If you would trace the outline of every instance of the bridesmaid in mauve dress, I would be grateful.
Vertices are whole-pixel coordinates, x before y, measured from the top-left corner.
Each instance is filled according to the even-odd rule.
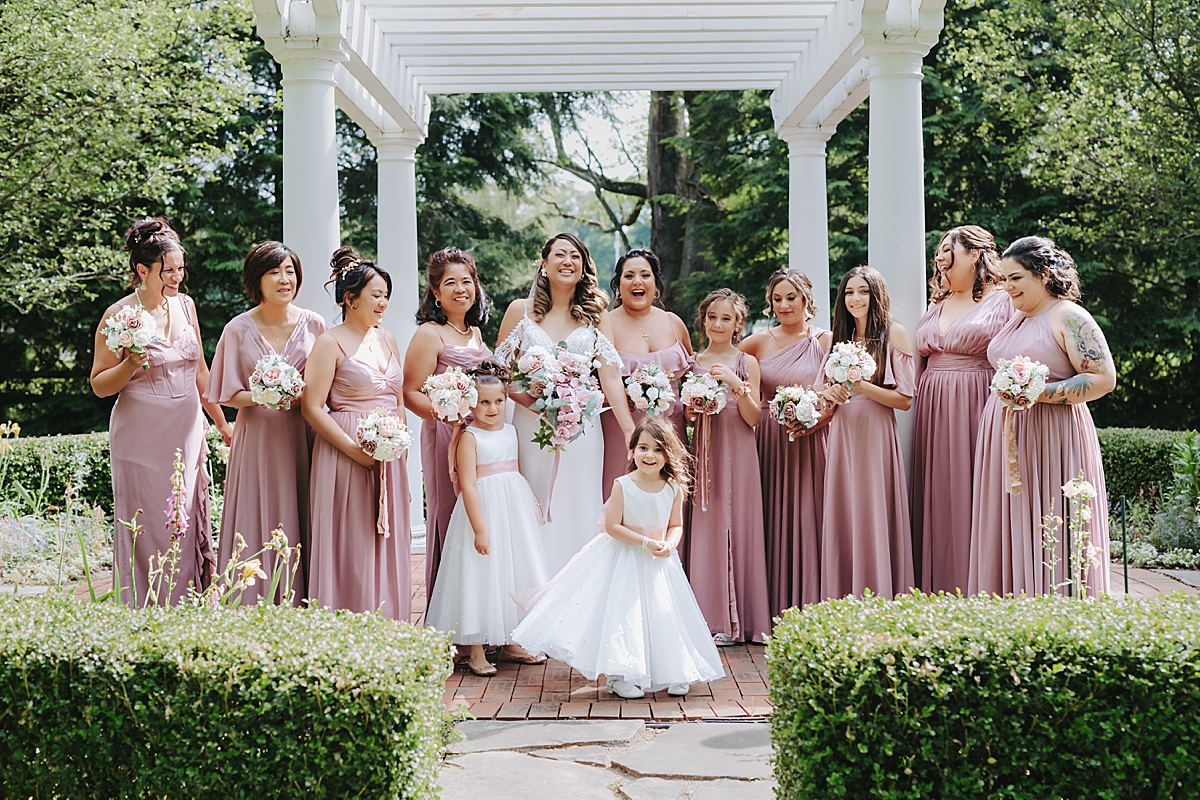
[[[314,448],[310,487],[312,549],[307,592],[314,606],[363,612],[377,611],[388,618],[409,621],[411,612],[409,497],[404,455],[389,462],[376,462],[359,447],[356,438],[357,422],[377,408],[392,410],[404,419],[403,378],[394,337],[379,327],[391,293],[391,276],[352,249],[344,246],[333,254],[334,297],[343,310],[343,322],[318,339],[309,357],[305,377],[308,385],[302,399],[303,414],[318,435]]]
[[[171,494],[174,457],[178,449],[184,466],[185,500],[188,528],[183,532],[174,590],[169,598],[158,596],[157,604],[176,603],[192,587],[200,590],[210,583],[214,567],[209,516],[208,483],[204,467],[206,426],[202,408],[214,419],[227,443],[233,433],[217,407],[202,400],[208,377],[193,300],[179,291],[186,276],[186,253],[165,218],[139,221],[125,233],[126,249],[130,254],[132,293],[105,311],[105,320],[123,307],[140,306],[156,318],[158,341],[149,344],[141,354],[124,349],[117,355],[108,349],[105,336],[98,330],[90,379],[93,390],[100,398],[119,394],[111,414],[109,435],[114,503],[114,565],[122,602],[139,607],[148,603],[150,558],[170,550],[172,533],[166,529],[168,498]],[[135,517],[143,530],[135,544],[127,523]]]
[[[426,288],[416,316],[418,327],[409,344],[404,363],[404,400],[406,408],[421,417],[421,463],[425,487],[426,517],[426,599],[431,599],[447,529],[457,497],[450,479],[449,447],[454,428],[436,417],[429,399],[421,390],[427,378],[453,367],[469,370],[491,357],[491,350],[484,344],[480,328],[487,324],[491,309],[491,302],[479,280],[474,259],[470,254],[453,247],[434,252],[428,260]]]
[[[678,381],[691,365],[692,350],[686,325],[677,315],[656,307],[664,293],[659,258],[652,250],[632,249],[617,261],[610,287],[616,306],[609,316],[613,327],[614,343],[623,364],[622,379],[629,377],[633,371],[652,363],[675,376],[673,387],[677,397],[666,417],[672,422],[681,441],[686,441],[686,428],[682,405],[678,401]],[[627,471],[629,447],[612,412],[601,413],[604,444],[603,498],[607,501],[614,481]],[[645,414],[630,408],[635,424],[645,418]]]
[[[770,612],[773,618],[788,608],[821,602],[819,551],[828,437],[827,416],[811,430],[798,423],[785,427],[768,418],[756,427],[763,499]],[[755,334],[742,343],[741,349],[758,359],[761,375],[763,415],[768,415],[768,403],[779,387],[802,385],[820,390],[824,383],[822,367],[833,338],[831,332],[816,327],[809,322],[817,311],[809,278],[796,269],[780,269],[770,277],[766,300],[779,325]]]
[[[1074,302],[1080,295],[1079,280],[1072,258],[1046,238],[1027,237],[1012,244],[1003,255],[1000,270],[1017,313],[994,338],[987,352],[990,361],[1022,355],[1049,366],[1050,374],[1044,392],[1031,408],[1012,415],[1019,476],[1008,474],[1003,405],[994,393],[987,399],[981,424],[975,464],[974,526],[972,531],[968,588],[970,593],[1046,595],[1068,579],[1064,529],[1058,530],[1057,564],[1052,577],[1046,563],[1051,560],[1037,529],[1045,514],[1064,514],[1063,486],[1083,473],[1098,493],[1089,503],[1091,544],[1099,550],[1087,573],[1089,597],[1109,593],[1108,508],[1100,446],[1086,402],[1102,397],[1116,386],[1115,366],[1103,334],[1091,315]],[[1011,493],[1013,477],[1019,477],[1020,492]]]
[[[233,555],[236,533],[246,541],[244,559],[263,549],[276,526],[282,529],[292,547],[300,543],[301,564],[308,562],[308,498],[312,432],[302,417],[299,401],[290,408],[278,410],[256,404],[251,395],[249,377],[262,357],[276,352],[302,373],[310,351],[327,326],[319,315],[291,304],[303,280],[299,257],[282,243],[270,241],[255,245],[246,256],[243,268],[243,288],[255,308],[232,319],[226,326],[216,347],[207,394],[209,401],[239,409],[228,466],[217,562],[219,569],[227,566]],[[270,584],[261,580],[242,593],[241,604],[255,604]],[[305,569],[297,570],[294,603],[299,604],[305,596]],[[273,551],[261,554],[263,571],[272,576],[276,563]],[[282,601],[283,585],[278,588],[274,602]]]
[[[693,436],[692,450],[696,463],[696,488],[686,513],[688,579],[717,645],[762,641],[771,628],[767,588],[759,466],[753,427],[760,419],[758,368],[755,358],[735,349],[748,313],[744,298],[724,288],[712,293],[700,304],[696,326],[704,330],[709,346],[696,356],[695,370],[708,372],[726,385],[727,403],[719,413],[697,423]],[[706,436],[701,425],[710,426]]]
[[[873,268],[862,266],[847,271],[839,287],[833,325],[834,342],[855,341],[865,345],[878,365],[872,380],[856,382],[849,391],[840,383],[827,387],[823,395],[827,401],[839,404],[830,426],[822,534],[822,595],[827,599],[863,594],[865,590],[890,598],[914,587],[907,486],[894,409],[907,410],[913,401],[913,364],[908,336],[902,326],[891,321],[889,296],[883,277]]]
[[[932,303],[917,329],[916,394],[914,399],[911,504],[914,558],[920,588],[927,592],[966,592],[972,518],[973,465],[979,423],[994,369],[987,356],[988,343],[1013,315],[1011,300],[999,287],[998,254],[991,234],[978,226],[964,226],[945,233],[935,256],[935,275],[931,281]]]

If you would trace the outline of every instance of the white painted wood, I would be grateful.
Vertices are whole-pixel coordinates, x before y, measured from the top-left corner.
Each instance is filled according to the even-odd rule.
[[[802,126],[781,129],[780,137],[789,143],[789,267],[803,272],[812,282],[814,299],[817,309],[813,323],[827,330],[830,326],[830,287],[828,241],[828,220],[826,174],[826,143],[834,132],[834,128],[825,126]]]

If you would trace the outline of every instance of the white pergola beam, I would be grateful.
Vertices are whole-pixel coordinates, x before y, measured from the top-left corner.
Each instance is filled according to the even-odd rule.
[[[385,110],[403,129],[426,132],[430,107],[428,95],[399,54],[388,42],[384,31],[374,20],[361,0],[342,0],[342,30],[350,56],[347,68],[371,95],[378,100]]]
[[[862,11],[864,0],[838,0],[837,4],[822,24],[810,45],[802,52],[772,96],[771,105],[777,128],[801,124],[859,60],[858,49],[861,44]]]
[[[672,3],[668,2],[638,3],[579,2],[527,3],[521,5],[473,3],[466,4],[441,2],[393,3],[378,6],[375,16],[380,22],[394,20],[402,22],[478,23],[500,26],[507,23],[520,24],[539,21],[552,21],[561,25],[565,17],[574,20],[622,20],[648,24],[658,21],[668,21],[673,27],[684,20],[701,25],[713,21],[769,21],[807,19],[823,20],[835,0],[820,0],[816,2],[760,3],[730,2],[715,4]]]

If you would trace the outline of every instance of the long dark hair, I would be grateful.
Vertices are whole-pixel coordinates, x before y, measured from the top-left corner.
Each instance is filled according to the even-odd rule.
[[[474,258],[467,252],[455,247],[449,247],[437,251],[430,255],[426,265],[426,286],[416,316],[416,321],[418,325],[428,322],[447,324],[447,318],[443,310],[438,304],[434,292],[440,285],[446,270],[451,264],[461,264],[466,267],[474,283],[476,291],[476,300],[465,316],[464,324],[470,327],[482,327],[487,324],[492,308],[492,302],[486,293],[480,281]]]
[[[952,229],[944,234],[938,245],[938,251],[949,238],[952,251],[955,244],[961,244],[965,250],[975,255],[975,279],[972,292],[973,299],[977,302],[982,299],[985,285],[1000,283],[999,259],[998,250],[992,234],[984,228],[974,225],[966,225]],[[949,296],[951,292],[935,264],[929,284],[931,291],[931,302],[937,302]]]
[[[326,288],[333,283],[335,303],[342,309],[342,319],[345,319],[346,305],[347,301],[358,298],[373,276],[378,275],[384,280],[387,288],[387,297],[390,298],[392,291],[392,282],[389,274],[370,260],[365,258],[352,247],[344,246],[335,251],[330,262],[332,272],[330,280],[325,283]]]
[[[585,244],[574,234],[564,232],[555,235],[546,242],[541,252],[541,260],[548,258],[556,241],[565,240],[579,251],[582,257],[582,273],[576,285],[570,304],[570,313],[573,319],[581,323],[598,326],[608,303],[608,297],[599,287],[596,267]],[[532,307],[535,321],[543,320],[552,307],[549,279],[539,267],[535,280]]]
[[[665,286],[662,279],[660,258],[652,250],[643,248],[636,248],[628,251],[618,259],[615,265],[613,277],[610,282],[610,288],[613,299],[614,308],[621,306],[623,302],[620,293],[620,286],[623,268],[627,261],[636,258],[641,258],[647,261],[653,274],[657,292],[652,304],[663,307],[662,298],[665,293]]]
[[[846,307],[845,300],[848,282],[855,277],[861,278],[868,284],[870,301],[868,308],[864,345],[876,363],[876,370],[871,382],[883,386],[890,328],[892,321],[890,313],[890,299],[884,278],[877,270],[865,265],[854,267],[847,271],[839,284],[832,325],[833,342],[853,341],[857,331],[855,320]]]
[[[184,267],[184,280],[180,288],[186,293],[186,271],[188,256],[186,249],[182,246],[179,235],[171,226],[166,217],[158,216],[137,221],[125,232],[123,250],[129,254],[130,275],[126,288],[133,289],[143,281],[137,270],[139,264],[149,267],[158,264],[161,270],[165,253],[172,251],[178,251],[182,254]]]

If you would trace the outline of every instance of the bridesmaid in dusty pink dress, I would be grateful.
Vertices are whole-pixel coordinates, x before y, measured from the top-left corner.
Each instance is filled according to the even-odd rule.
[[[878,365],[871,381],[857,381],[849,391],[841,383],[827,387],[822,397],[839,405],[830,424],[822,533],[822,595],[828,599],[862,594],[866,590],[889,598],[914,588],[911,533],[904,466],[894,412],[910,408],[914,391],[911,347],[906,330],[891,319],[887,286],[878,271],[865,265],[849,269],[839,285],[833,323],[833,342],[854,341],[864,344]]]
[[[767,418],[756,427],[763,499],[770,612],[774,618],[788,608],[821,602],[819,552],[828,433],[827,417],[811,430],[796,422],[789,429]],[[741,344],[741,349],[758,360],[761,372],[763,414],[778,387],[803,385],[820,390],[824,382],[822,367],[832,340],[832,334],[809,323],[817,311],[809,278],[796,269],[780,269],[770,277],[767,293],[768,308],[780,324],[751,336]]]
[[[659,258],[652,250],[632,249],[617,261],[610,287],[616,306],[609,315],[613,328],[615,346],[623,363],[622,380],[635,370],[653,362],[675,376],[674,389],[678,396],[678,380],[690,366],[692,353],[687,327],[678,316],[660,307],[664,289]],[[601,416],[604,444],[603,496],[606,502],[615,479],[626,473],[629,447],[612,412],[605,411]],[[681,404],[676,400],[668,415],[682,441],[686,441],[686,425]],[[636,425],[646,415],[630,407]]]
[[[426,288],[416,316],[418,327],[409,344],[404,363],[404,400],[406,408],[421,417],[421,452],[426,504],[426,600],[432,595],[447,527],[457,498],[450,478],[449,448],[454,427],[437,419],[428,398],[421,390],[427,378],[453,367],[470,370],[491,357],[491,351],[483,341],[480,328],[487,324],[492,304],[479,280],[474,259],[470,254],[453,247],[434,252],[428,260]]]
[[[303,414],[319,436],[314,446],[310,490],[312,548],[307,592],[314,606],[360,612],[376,611],[392,619],[409,621],[411,610],[409,498],[404,455],[389,462],[376,462],[359,447],[356,438],[357,422],[378,407],[393,410],[403,419],[403,377],[395,337],[379,327],[391,293],[391,279],[387,273],[349,247],[341,247],[332,257],[334,296],[343,311],[343,322],[319,337],[309,357],[305,377],[308,385],[302,399]]]
[[[214,562],[209,519],[208,483],[204,467],[206,422],[201,410],[207,411],[228,443],[233,433],[217,407],[202,400],[208,377],[194,303],[179,291],[186,278],[186,254],[174,229],[161,217],[138,222],[125,233],[125,249],[129,254],[132,292],[105,311],[105,320],[123,307],[140,306],[155,317],[158,339],[140,354],[124,349],[117,355],[107,348],[106,338],[98,328],[90,380],[94,393],[101,398],[119,394],[111,415],[109,435],[114,503],[114,566],[122,603],[142,607],[148,602],[150,557],[167,552],[172,544],[165,510],[171,493],[174,457],[178,449],[184,466],[185,504],[189,527],[182,534],[182,549],[170,603],[176,603],[190,588],[204,589],[212,578]],[[135,543],[127,525],[135,516],[143,531]],[[158,605],[168,604],[168,597],[158,596]]]
[[[1052,577],[1046,563],[1053,559],[1043,547],[1037,528],[1046,514],[1064,514],[1063,486],[1083,473],[1098,493],[1089,503],[1091,544],[1099,550],[1086,575],[1090,597],[1109,593],[1109,550],[1107,494],[1098,438],[1086,403],[1104,396],[1116,386],[1115,366],[1103,333],[1090,314],[1074,302],[1081,296],[1078,275],[1072,258],[1046,238],[1028,236],[1008,246],[999,268],[1017,313],[994,338],[987,352],[990,361],[1022,355],[1049,366],[1050,374],[1045,390],[1033,407],[1012,415],[1019,475],[1007,471],[1003,405],[994,394],[988,397],[981,424],[975,464],[974,525],[972,532],[968,588],[970,593],[1046,595],[1068,580],[1064,530],[1058,531],[1057,566]],[[1013,478],[1019,478],[1019,493],[1013,493]]]
[[[228,466],[217,565],[223,569],[232,557],[237,533],[246,541],[245,559],[264,548],[276,526],[282,529],[292,547],[300,543],[301,564],[308,562],[308,502],[311,432],[296,402],[291,408],[278,410],[256,404],[251,395],[249,377],[262,357],[277,353],[302,373],[315,341],[327,329],[324,321],[317,313],[292,305],[304,277],[298,256],[280,242],[269,241],[254,245],[244,260],[242,279],[244,292],[256,307],[232,319],[224,329],[215,352],[207,394],[209,401],[239,409]],[[265,580],[246,588],[241,598],[243,604],[255,604],[270,585]],[[300,603],[306,595],[304,569],[298,569],[293,602]],[[274,552],[265,552],[261,556],[264,571],[271,576],[275,567]],[[282,600],[283,586],[279,587],[274,602]]]
[[[998,253],[991,234],[978,226],[964,226],[945,233],[935,255],[931,305],[917,328],[916,391],[913,413],[911,508],[914,558],[919,586],[926,592],[966,592],[972,518],[973,465],[979,422],[995,368],[987,359],[987,345],[1013,314],[1011,300],[999,288]]]
[[[739,642],[761,642],[772,628],[768,601],[759,466],[753,431],[760,418],[758,363],[754,358],[736,349],[748,311],[744,298],[730,290],[722,289],[709,294],[700,305],[695,326],[703,329],[709,346],[695,358],[695,371],[707,372],[726,385],[727,403],[720,413],[698,421],[693,436],[692,450],[696,463],[696,484],[686,516],[688,578],[716,644],[727,645]]]

